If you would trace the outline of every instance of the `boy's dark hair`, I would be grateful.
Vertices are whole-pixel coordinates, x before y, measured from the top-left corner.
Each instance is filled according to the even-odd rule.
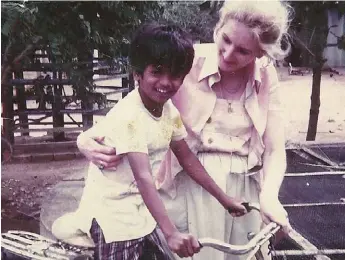
[[[173,76],[185,76],[191,69],[194,57],[194,50],[191,38],[189,36],[186,32],[179,27],[175,25],[160,24],[154,23],[149,23],[142,26],[137,30],[131,42],[129,50],[129,57],[131,66],[134,71],[140,74],[142,74],[148,65],[161,66],[169,72]]]

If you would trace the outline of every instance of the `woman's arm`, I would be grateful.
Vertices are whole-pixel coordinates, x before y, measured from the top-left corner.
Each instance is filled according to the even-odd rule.
[[[278,197],[279,190],[283,180],[286,168],[286,158],[285,143],[284,130],[282,116],[280,111],[268,111],[268,119],[266,129],[263,138],[263,142],[265,146],[263,157],[263,165],[264,181],[262,185],[262,190],[261,194],[265,194]]]
[[[244,206],[240,204],[242,202],[228,196],[216,183],[209,175],[196,156],[192,152],[183,138],[182,140],[177,141],[173,141],[169,144],[171,148],[178,160],[180,164],[183,168],[191,177],[195,181],[211,194],[214,197],[227,209],[231,208],[235,211],[233,215],[238,216],[245,214],[246,211]]]
[[[200,248],[196,239],[192,236],[188,234],[183,234],[179,232],[168,216],[166,209],[153,182],[149,160],[147,154],[135,152],[127,153],[127,157],[134,175],[138,189],[148,209],[160,227],[168,243],[170,249],[182,257],[192,256],[195,253],[199,252]]]
[[[278,197],[281,184],[283,180],[286,168],[286,157],[285,146],[284,127],[282,111],[278,109],[268,111],[268,119],[266,129],[263,138],[263,142],[265,146],[265,150],[263,156],[263,182],[261,188],[260,198],[261,210],[263,216],[263,220],[267,223],[268,222],[273,221],[283,226],[285,232],[289,232],[291,228],[287,217],[287,213],[280,202]]]
[[[116,155],[116,149],[112,147],[107,146],[103,144],[104,136],[100,135],[90,136],[83,132],[78,136],[77,141],[77,145],[81,153],[90,161],[97,165],[102,165],[106,168],[116,167],[122,159],[123,155]]]
[[[112,120],[106,119],[111,116],[107,116],[99,122],[95,124],[89,129],[87,131],[83,132],[78,136],[77,141],[77,145],[81,153],[90,161],[97,165],[102,165],[106,168],[116,167],[120,162],[122,158],[122,155],[118,156],[117,157],[115,148],[107,146],[103,144],[104,137],[106,133],[105,132],[109,127],[109,123]]]

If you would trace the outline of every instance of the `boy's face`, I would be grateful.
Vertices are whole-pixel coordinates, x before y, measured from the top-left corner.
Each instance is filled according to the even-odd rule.
[[[135,79],[139,80],[139,87],[144,95],[150,100],[154,102],[159,104],[163,104],[169,100],[178,90],[182,84],[184,79],[185,75],[179,76],[173,76],[166,70],[160,66],[148,65],[142,74],[143,75],[137,74]]]

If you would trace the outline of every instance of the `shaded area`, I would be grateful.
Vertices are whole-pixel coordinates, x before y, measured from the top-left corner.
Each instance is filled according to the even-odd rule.
[[[328,175],[321,175],[317,176],[285,177],[280,193],[280,198],[283,204],[308,203],[335,202],[340,202],[340,198],[345,198],[345,178],[341,175],[336,175],[332,176]],[[345,216],[345,210],[344,213]]]
[[[310,145],[300,145],[300,149],[291,149],[287,149],[287,173],[329,172],[330,174],[315,176],[289,176],[285,177],[279,195],[283,204],[320,203],[337,203],[341,202],[341,198],[345,198],[345,170],[344,175],[340,174],[331,175],[331,170],[337,170],[330,165],[343,167],[345,160],[345,143],[321,144],[314,143]],[[285,207],[289,214],[289,218],[294,229],[319,249],[345,249],[345,205],[324,205],[322,206],[300,207]],[[300,249],[292,241],[284,240],[276,246],[276,250]],[[297,260],[301,259],[306,260],[316,258],[307,256],[294,256],[286,258],[290,260]],[[333,260],[345,260],[345,255],[329,255],[328,257]],[[285,259],[282,257],[277,257],[277,259]]]
[[[321,144],[315,144],[307,145],[295,145],[293,144],[287,145],[293,147],[286,150],[287,156],[287,173],[308,172],[313,172],[328,171],[337,170],[329,167],[325,162],[330,161],[336,165],[343,165],[345,161],[345,143]],[[304,146],[307,150],[311,150],[312,152],[317,154],[319,158],[324,158],[324,161],[318,159],[313,156],[303,152]]]
[[[39,233],[39,220],[25,214],[18,212],[16,208],[10,204],[12,202],[7,200],[3,198],[1,200],[1,205],[2,209],[6,207],[6,211],[2,210],[1,219],[1,232],[5,232],[9,230],[20,230],[32,232]]]
[[[292,225],[305,237],[319,249],[340,249],[345,247],[345,205],[332,205],[330,206],[318,206],[308,207],[288,208],[287,210],[289,214]]]

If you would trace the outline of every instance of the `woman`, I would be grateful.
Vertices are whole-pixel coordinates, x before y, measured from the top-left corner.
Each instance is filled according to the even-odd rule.
[[[189,135],[188,143],[210,175],[230,196],[242,198],[247,201],[260,202],[261,214],[252,212],[243,217],[234,218],[227,214],[207,192],[198,186],[183,173],[172,154],[168,153],[164,164],[161,168],[160,177],[161,194],[172,216],[181,230],[187,230],[198,237],[212,237],[234,244],[246,244],[248,232],[258,232],[264,222],[274,221],[289,229],[287,214],[278,199],[279,188],[282,182],[286,166],[283,118],[279,100],[277,75],[272,60],[284,57],[288,52],[280,47],[288,28],[288,10],[280,1],[272,1],[268,4],[257,1],[226,1],[220,12],[220,18],[214,30],[214,44],[207,45],[207,51],[202,53],[196,48],[196,57],[191,70],[173,101],[180,113]],[[116,167],[119,157],[114,149],[102,145],[101,123],[96,131],[82,133],[78,138],[78,147],[87,158],[97,164],[106,167]],[[212,249],[203,248],[199,254],[194,255],[192,259],[243,259],[244,257],[223,254]]]

